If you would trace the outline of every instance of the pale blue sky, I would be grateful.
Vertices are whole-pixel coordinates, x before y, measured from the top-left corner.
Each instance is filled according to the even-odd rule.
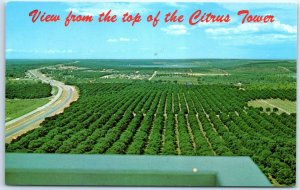
[[[163,59],[198,58],[239,58],[244,59],[248,58],[259,59],[296,59],[297,31],[297,10],[295,4],[253,4],[245,3],[237,4],[225,3],[221,4],[215,3],[64,3],[44,2],[40,3],[26,2],[11,2],[6,5],[6,58],[27,59],[102,59]],[[128,23],[117,22],[113,24],[106,24],[95,22],[98,14],[110,9],[118,16],[127,11],[134,13],[140,12],[143,20],[133,27]],[[188,25],[188,18],[196,9],[200,9],[204,12],[211,12],[217,15],[230,13],[231,23]],[[239,9],[248,9],[252,13],[261,15],[274,14],[276,22],[267,24],[241,24],[242,17],[236,16]],[[61,15],[61,21],[56,23],[32,23],[28,13],[34,9],[38,9],[44,12]],[[85,13],[94,15],[94,23],[70,23],[69,27],[64,27],[64,20],[70,10],[76,13]],[[186,15],[183,24],[173,23],[164,23],[161,16],[178,8],[180,14]],[[162,11],[159,24],[154,28],[144,20],[147,15],[156,13],[158,9]]]

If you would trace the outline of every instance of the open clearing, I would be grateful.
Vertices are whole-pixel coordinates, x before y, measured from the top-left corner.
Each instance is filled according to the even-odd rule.
[[[6,99],[5,104],[6,105],[5,109],[6,117],[5,115],[5,120],[6,122],[21,116],[32,111],[41,106],[49,102],[49,98],[43,98],[39,99]]]
[[[248,104],[248,105],[254,107],[263,107],[264,111],[266,111],[266,108],[273,108],[277,107],[279,109],[279,113],[280,113],[284,112],[288,114],[292,113],[296,113],[296,102],[287,100],[275,99],[260,99],[258,100],[249,101]]]
[[[175,82],[175,81],[180,84],[184,84],[188,82],[190,82],[194,84],[198,84],[197,77],[181,76],[155,76],[157,77],[153,78],[154,81],[171,82]]]

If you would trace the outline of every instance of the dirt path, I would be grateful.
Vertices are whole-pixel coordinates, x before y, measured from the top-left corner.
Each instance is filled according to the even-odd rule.
[[[185,103],[187,110],[188,113],[190,113],[189,108],[189,106],[187,102],[185,94],[183,92],[183,95]]]
[[[222,139],[223,141],[223,138],[218,132],[215,128],[214,125],[210,119],[209,116],[202,106],[201,104],[201,108],[204,113],[206,116],[206,117],[210,124],[213,130],[217,133],[221,140]]]
[[[192,141],[193,149],[194,153],[196,153],[196,146],[195,139],[193,135],[192,129],[191,129],[188,117],[188,114],[185,114],[185,117],[186,119],[188,132]]]
[[[163,149],[165,141],[166,126],[167,115],[165,113],[164,116],[164,124],[162,132],[162,140],[161,142],[160,153],[164,152],[163,151]]]
[[[173,92],[172,95],[172,111],[174,114],[174,101]]]
[[[210,142],[206,135],[206,133],[203,128],[198,116],[198,112],[196,115],[196,120],[197,118],[198,125],[203,135],[206,140],[206,141],[211,149],[211,150],[215,156],[217,155],[215,151],[214,151]]]
[[[167,112],[166,109],[167,111],[168,99],[166,94],[166,98],[164,108],[164,115],[168,114],[165,112]]]
[[[179,94],[177,94],[178,101],[179,111],[180,113],[182,109],[181,110],[181,105],[180,101],[181,101]]]
[[[221,70],[222,73],[203,73],[187,72],[181,72],[167,73],[165,74],[170,74],[181,75],[196,76],[228,76],[231,74],[224,70]]]
[[[176,142],[177,146],[176,150],[178,155],[181,155],[180,143],[179,138],[178,123],[177,113],[176,115],[175,113],[175,130]]]
[[[291,72],[292,72],[292,71],[285,67],[281,66],[278,67],[281,68],[286,71]]]
[[[221,120],[219,115],[217,115],[217,116],[222,124],[223,124],[223,126],[228,132],[229,130],[229,128],[224,124],[222,120]]]
[[[154,73],[152,75],[148,80],[150,81],[156,76],[157,72],[158,71],[154,71]]]

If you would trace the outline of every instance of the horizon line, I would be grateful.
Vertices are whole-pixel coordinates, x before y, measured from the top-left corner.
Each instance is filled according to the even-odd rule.
[[[7,58],[4,60],[295,60],[296,62],[297,58]]]

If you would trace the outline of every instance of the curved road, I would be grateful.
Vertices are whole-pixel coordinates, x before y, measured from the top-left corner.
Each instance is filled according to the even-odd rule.
[[[29,70],[29,73],[35,77],[46,83],[50,83],[51,86],[56,86],[58,89],[58,93],[54,96],[52,100],[46,104],[36,109],[31,112],[24,115],[6,123],[5,126],[5,142],[7,143],[18,136],[27,132],[28,131],[40,126],[38,125],[43,122],[46,117],[52,116],[57,114],[63,112],[64,108],[68,107],[72,101],[76,101],[78,97],[78,93],[75,88],[75,87],[67,85],[61,82],[54,80],[52,80],[44,75],[39,71],[41,69]]]

